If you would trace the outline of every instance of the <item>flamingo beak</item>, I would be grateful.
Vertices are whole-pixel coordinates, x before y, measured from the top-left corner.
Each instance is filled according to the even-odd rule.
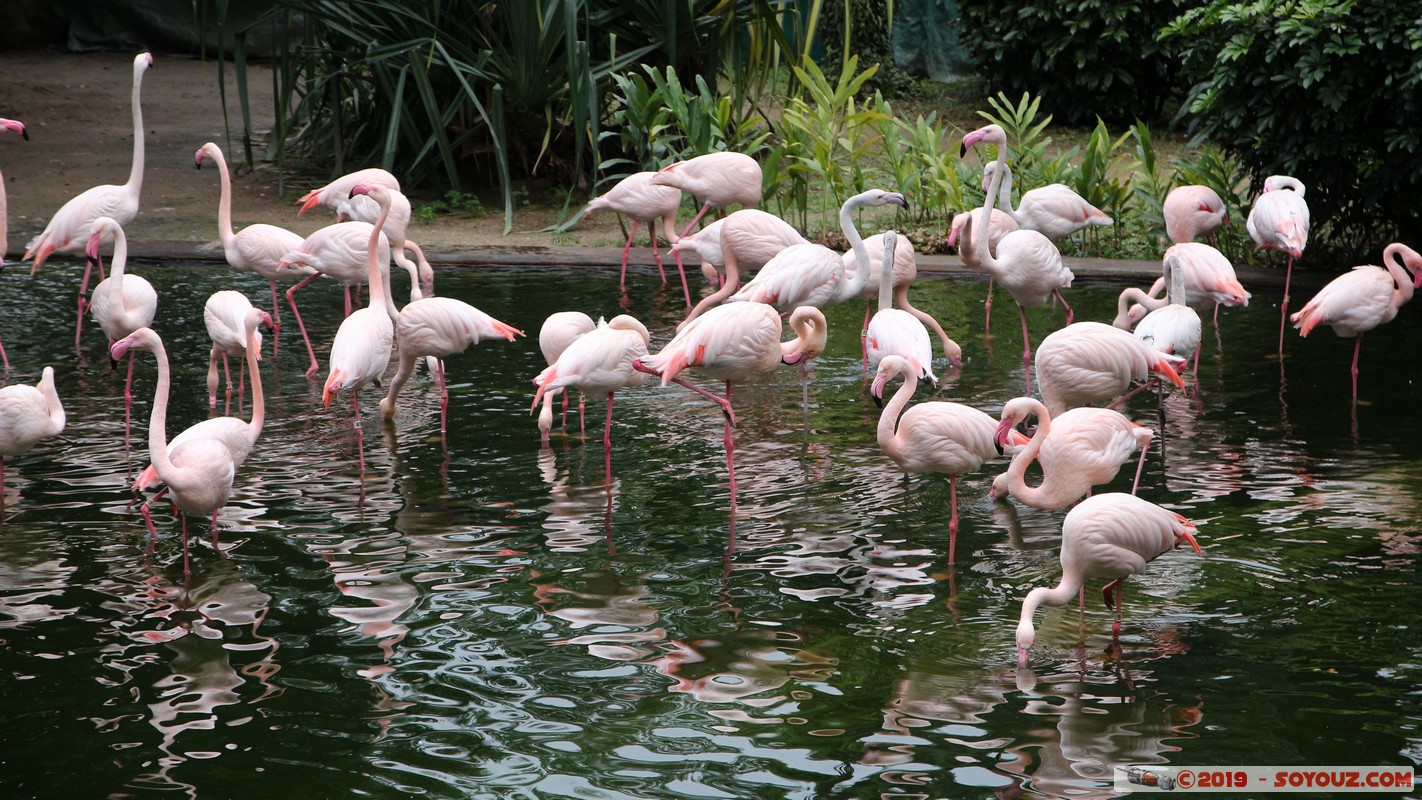
[[[1178,538],[1188,543],[1193,549],[1197,555],[1203,556],[1203,552],[1193,534],[1188,531],[1179,535]]]

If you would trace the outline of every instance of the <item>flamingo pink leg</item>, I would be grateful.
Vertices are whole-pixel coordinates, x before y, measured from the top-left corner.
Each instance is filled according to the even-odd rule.
[[[130,440],[132,398],[131,392],[134,360],[134,355],[131,350],[128,357],[128,362],[127,377],[125,385],[125,452],[129,452]]]
[[[272,356],[274,360],[278,357],[278,343],[281,325],[276,284],[274,280],[269,281],[272,300]]]
[[[442,360],[435,361],[438,366],[435,372],[436,381],[440,397],[441,417],[441,426],[440,428],[442,436],[447,432],[447,411],[449,398],[447,388],[444,371],[444,365]]]
[[[353,416],[358,448],[358,457],[362,483],[363,487],[365,474],[363,440],[363,429],[361,422],[358,400],[359,390],[353,390],[351,393],[351,400]]]
[[[214,510],[211,517],[211,544],[215,552],[220,557],[225,557],[221,549],[218,534],[218,511]]]
[[[91,271],[97,263],[102,273],[102,268],[100,260],[95,258],[88,258],[78,295],[75,343],[76,349],[81,345],[84,315],[87,307],[86,297]]]
[[[604,442],[605,474],[610,487],[612,481],[611,466],[611,429],[614,399],[614,393],[608,393],[607,410],[604,433]]]
[[[1121,625],[1122,604],[1124,591],[1123,586],[1123,578],[1119,578],[1107,584],[1103,589],[1103,598],[1108,608],[1114,610],[1115,617],[1112,628],[1113,640],[1118,638]]]
[[[949,477],[950,485],[950,503],[951,513],[949,529],[950,535],[950,545],[948,563],[951,567],[955,562],[956,538],[959,524],[958,519],[956,484],[957,480],[957,475],[952,475]]]
[[[673,255],[676,263],[683,287],[685,301],[689,310],[692,306],[689,290],[689,285],[686,278],[685,271],[680,252],[673,250]]]
[[[10,369],[10,363],[3,347],[3,343],[0,343],[0,361],[3,361],[4,369],[7,373]]]
[[[994,279],[990,273],[986,300],[985,301],[985,321],[984,334],[990,334],[990,326],[992,305],[992,301],[994,286]]]
[[[1071,325],[1074,318],[1074,311],[1061,294],[1059,290],[1053,290],[1053,295],[1062,305],[1066,310],[1066,324]]]
[[[1352,385],[1352,396],[1354,403],[1356,403],[1358,392],[1359,359],[1361,343],[1363,336],[1361,332],[1355,337],[1355,346],[1353,359],[1351,367]]]
[[[310,358],[310,365],[306,373],[308,379],[315,375],[319,369],[319,365],[300,314],[294,299],[295,293],[321,277],[321,273],[314,273],[294,285],[286,291],[286,296],[303,338]]]
[[[665,286],[667,282],[663,264],[659,250],[658,239],[655,224],[649,224],[648,228],[649,232],[650,244],[654,254],[654,260],[657,265],[663,286]]]
[[[640,221],[634,219],[632,228],[625,243],[622,254],[621,273],[619,286],[625,293],[625,279],[630,250],[633,241]]]
[[[0,456],[0,517],[3,517],[5,500],[4,491],[4,482],[5,476],[3,456]]]
[[[1293,255],[1289,256],[1286,269],[1286,281],[1281,306],[1281,320],[1279,332],[1279,336],[1278,353],[1281,358],[1283,354],[1283,349],[1284,337],[1288,316],[1289,293],[1293,260]]]
[[[181,520],[181,529],[183,553],[184,565],[184,576],[191,576],[190,555],[188,535],[186,528],[187,518],[186,513],[180,514]]]
[[[1140,479],[1142,474],[1148,448],[1142,447],[1132,486],[1131,494],[1134,495],[1136,494]],[[1159,385],[1160,381],[1154,381]]]
[[[1024,370],[1026,385],[1026,395],[1031,396],[1031,352],[1029,335],[1025,309],[1019,303],[1019,308],[1024,346]]]
[[[866,306],[866,311],[860,337],[863,368],[866,373],[868,369],[867,354],[867,330],[871,317],[871,310],[874,304],[874,301],[867,301]]]
[[[703,205],[691,221],[681,233],[678,238],[685,238],[696,224],[709,209],[712,203],[703,203]]]

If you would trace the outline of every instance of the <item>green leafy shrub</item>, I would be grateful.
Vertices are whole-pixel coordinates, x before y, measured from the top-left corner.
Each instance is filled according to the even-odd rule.
[[[1242,160],[1257,189],[1269,174],[1290,174],[1304,182],[1314,223],[1309,252],[1323,249],[1330,238],[1351,258],[1372,256],[1389,239],[1422,240],[1422,131],[1416,123],[1422,108],[1422,27],[1414,10],[1383,0],[1297,0],[1293,2],[1233,2],[1214,0],[1181,15],[1163,37],[1185,57],[1188,74],[1199,82],[1190,99],[1191,124],[1202,136]]]
[[[968,35],[964,37],[981,73],[987,76],[992,89],[1014,95],[1031,90],[1049,99],[1048,111],[1069,124],[1088,125],[1098,116],[1116,122],[1157,118],[1186,86],[1175,74],[1173,48],[1177,43],[1157,41],[1157,33],[1176,17],[1185,0],[1064,0],[1048,4],[1032,0],[960,0],[959,6]]]

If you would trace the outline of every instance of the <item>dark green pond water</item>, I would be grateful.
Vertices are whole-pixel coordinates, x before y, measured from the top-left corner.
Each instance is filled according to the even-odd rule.
[[[153,549],[127,484],[142,464],[155,367],[139,353],[133,457],[123,450],[122,373],[111,372],[98,328],[90,324],[80,355],[72,347],[75,265],[56,262],[34,279],[13,268],[0,277],[0,332],[21,383],[53,364],[70,420],[66,434],[7,464],[7,516],[0,531],[0,771],[5,797],[545,797],[624,798],[1110,796],[1113,765],[1410,765],[1422,762],[1422,634],[1416,625],[1422,472],[1418,409],[1422,315],[1414,306],[1364,341],[1360,405],[1349,404],[1350,339],[1289,336],[1283,365],[1275,357],[1279,297],[1265,292],[1206,329],[1198,393],[1137,396],[1125,411],[1158,431],[1139,493],[1197,521],[1205,557],[1175,550],[1128,584],[1119,658],[1109,658],[1110,619],[1093,584],[1084,616],[1073,607],[1040,614],[1031,675],[1017,673],[1013,633],[1028,588],[1058,580],[1057,546],[1063,515],[986,499],[996,465],[963,479],[957,567],[947,568],[948,483],[939,477],[904,480],[875,444],[876,411],[859,360],[860,304],[832,309],[830,349],[812,365],[807,413],[794,369],[737,391],[739,512],[732,527],[718,414],[691,392],[647,386],[618,395],[610,487],[599,442],[603,405],[589,403],[589,440],[556,434],[542,450],[530,404],[540,322],[554,310],[619,313],[615,272],[443,270],[437,287],[527,331],[527,340],[483,344],[449,361],[451,431],[441,447],[437,401],[423,373],[405,389],[395,429],[382,429],[367,390],[364,503],[348,404],[322,409],[288,314],[280,362],[265,361],[268,425],[220,518],[221,558],[195,521],[193,575],[183,577],[176,521],[160,502]],[[995,412],[1023,385],[1014,305],[1000,292],[991,339],[980,336],[982,283],[926,280],[914,294],[964,346],[965,363],[938,394]],[[175,363],[170,433],[205,417],[206,340],[200,309],[211,291],[232,287],[265,304],[266,284],[215,266],[137,266],[160,290],[160,324]],[[681,315],[680,290],[640,275],[625,310],[645,321],[659,347]],[[338,289],[316,285],[302,294],[322,368],[340,308]],[[1078,287],[1069,293],[1079,319],[1110,320],[1118,287]],[[1062,322],[1059,311],[1033,311],[1034,340]]]

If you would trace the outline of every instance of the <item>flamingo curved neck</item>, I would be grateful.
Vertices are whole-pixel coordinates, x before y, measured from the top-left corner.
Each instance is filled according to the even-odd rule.
[[[120,297],[122,297],[123,279],[126,273],[126,265],[127,251],[126,236],[120,228],[114,228],[114,246],[110,266],[110,278]]]
[[[855,255],[856,268],[852,277],[845,281],[845,285],[839,294],[840,298],[850,298],[860,293],[868,283],[871,270],[868,251],[853,219],[853,211],[865,202],[867,193],[861,193],[846,200],[840,209],[839,218],[841,230]]]
[[[978,211],[977,234],[973,240],[975,253],[980,264],[992,271],[1001,270],[1001,263],[991,251],[989,246],[991,215],[996,204],[1003,180],[1006,165],[1004,160],[1007,150],[1005,142],[998,144],[998,158],[993,163],[998,167],[991,170],[991,176],[989,185],[985,192],[984,204]]]
[[[1402,261],[1402,256],[1405,246],[1395,243],[1388,245],[1384,252],[1384,263],[1394,282],[1394,289],[1392,295],[1392,302],[1395,307],[1399,307],[1411,300],[1416,289],[1416,283],[1422,280],[1422,267],[1419,267],[1416,277],[1409,277]]]
[[[170,384],[169,360],[162,341],[156,338],[149,349],[153,352],[157,363],[157,379],[153,404],[150,415],[149,432],[149,450],[150,462],[163,482],[171,485],[177,469],[170,459],[167,451],[166,418]]]
[[[248,323],[247,334],[246,361],[252,384],[252,413],[249,425],[249,435],[254,444],[263,429],[265,417],[264,392],[259,368],[258,355],[261,347],[256,335],[258,324]]]
[[[389,215],[391,205],[387,194],[383,201],[378,201],[381,211],[373,226],[367,250],[367,276],[369,295],[369,308],[376,309],[384,307],[392,321],[399,316],[382,278],[380,260],[378,256],[380,239],[384,224]]]
[[[897,427],[899,419],[916,390],[917,379],[913,373],[912,366],[905,362],[897,371],[898,376],[902,378],[902,384],[884,408],[877,426],[877,440],[882,450],[893,459],[897,461],[903,452],[897,437]]]
[[[232,188],[229,170],[223,155],[219,151],[213,154],[215,163],[219,172],[220,184],[220,191],[218,215],[219,237],[226,248],[235,237],[232,221]]]
[[[1037,610],[1043,605],[1064,606],[1078,593],[1082,585],[1080,576],[1064,569],[1063,577],[1055,588],[1039,587],[1032,589],[1024,599],[1018,626],[1018,647],[1029,647],[1036,637],[1033,619]]]
[[[1118,298],[1118,313],[1115,322],[1124,323],[1128,318],[1129,309],[1132,304],[1138,304],[1149,311],[1154,310],[1166,304],[1167,300],[1154,297],[1140,289],[1133,286],[1122,291]]]
[[[1003,475],[1010,494],[1022,502],[1034,507],[1057,507],[1062,499],[1053,475],[1043,470],[1041,483],[1036,487],[1029,486],[1025,480],[1026,468],[1036,459],[1051,428],[1051,416],[1044,404],[1034,400],[1033,413],[1038,419],[1037,429],[1028,443],[1012,459]]]
[[[143,121],[141,107],[141,87],[143,71],[136,68],[131,93],[132,118],[134,130],[134,141],[131,171],[126,185],[137,195],[141,189],[144,167],[144,140]]]
[[[66,423],[66,414],[57,392],[51,373],[41,380],[37,387],[46,401],[49,419],[51,427],[48,433],[53,436],[63,431]]]
[[[880,279],[878,303],[878,310],[884,310],[891,307],[893,298],[893,265],[897,240],[897,235],[892,232],[888,232],[883,236],[884,256]]]
[[[1187,304],[1187,293],[1184,272],[1178,267],[1173,258],[1165,261],[1163,268],[1164,272],[1163,276],[1166,283],[1166,304]]]

